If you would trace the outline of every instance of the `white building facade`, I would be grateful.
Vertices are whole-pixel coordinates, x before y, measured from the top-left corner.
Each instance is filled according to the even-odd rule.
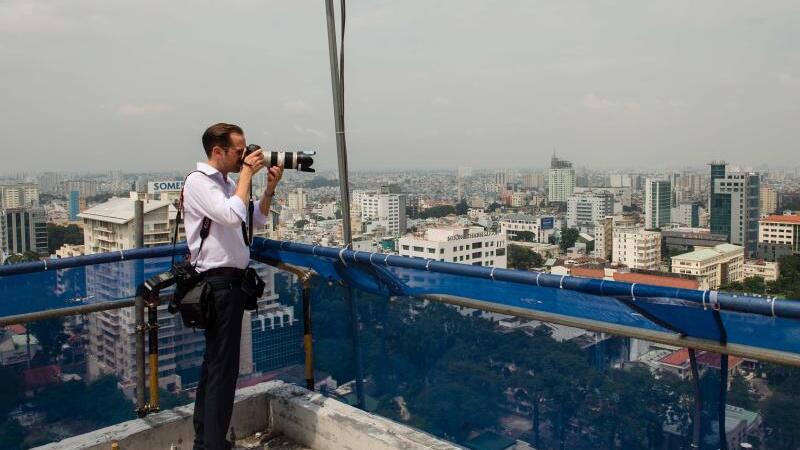
[[[614,227],[613,232],[613,240],[612,261],[616,263],[621,264],[633,269],[652,270],[659,270],[661,263],[661,234],[658,232],[645,230],[640,227]]]
[[[472,226],[455,226],[443,228],[430,228],[423,233],[411,234],[401,237],[399,241],[399,255],[405,256],[476,265],[503,268],[507,268],[506,240],[504,234],[485,231],[482,227]]]

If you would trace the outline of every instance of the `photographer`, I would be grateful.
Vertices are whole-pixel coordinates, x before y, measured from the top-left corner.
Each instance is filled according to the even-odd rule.
[[[239,371],[240,345],[243,314],[248,297],[241,286],[250,257],[247,233],[248,207],[252,208],[252,222],[254,227],[261,227],[265,225],[276,186],[283,174],[283,167],[268,168],[268,182],[264,193],[254,205],[249,206],[252,178],[266,165],[259,149],[243,158],[247,144],[241,127],[231,124],[219,123],[209,127],[201,137],[208,161],[197,163],[197,170],[188,176],[184,185],[184,200],[185,228],[189,250],[197,271],[203,274],[213,293],[210,309],[211,322],[204,332],[206,345],[197,392],[194,413],[194,449],[220,450],[232,448],[226,437],[231,417],[237,379]],[[229,178],[229,173],[239,173],[238,182]],[[208,237],[200,239],[205,222]]]

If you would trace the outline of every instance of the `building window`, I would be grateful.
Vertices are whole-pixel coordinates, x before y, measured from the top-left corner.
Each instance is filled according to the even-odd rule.
[[[409,250],[409,246],[407,245],[402,245],[402,249],[405,250]]]

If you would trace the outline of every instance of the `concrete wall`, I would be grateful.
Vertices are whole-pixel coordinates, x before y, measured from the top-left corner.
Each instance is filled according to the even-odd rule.
[[[362,450],[417,449],[456,450],[461,448],[422,432],[359,410],[337,401],[279,381],[264,383],[237,391],[232,421],[234,432],[238,438],[269,430],[277,431],[297,443],[315,450]],[[122,450],[144,449],[149,450],[169,449],[174,445],[176,450],[191,449],[193,439],[192,416],[193,404],[148,416],[144,419],[133,420],[38,448],[49,450],[109,450],[113,440],[118,441]]]

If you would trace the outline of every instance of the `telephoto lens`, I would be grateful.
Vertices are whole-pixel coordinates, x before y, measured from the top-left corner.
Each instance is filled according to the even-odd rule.
[[[285,152],[273,151],[262,153],[267,166],[271,167],[276,166],[282,167],[286,169],[293,169],[305,172],[316,172],[311,166],[315,163],[312,157],[317,153],[314,151]],[[243,158],[262,147],[255,144],[251,144],[247,146]]]

